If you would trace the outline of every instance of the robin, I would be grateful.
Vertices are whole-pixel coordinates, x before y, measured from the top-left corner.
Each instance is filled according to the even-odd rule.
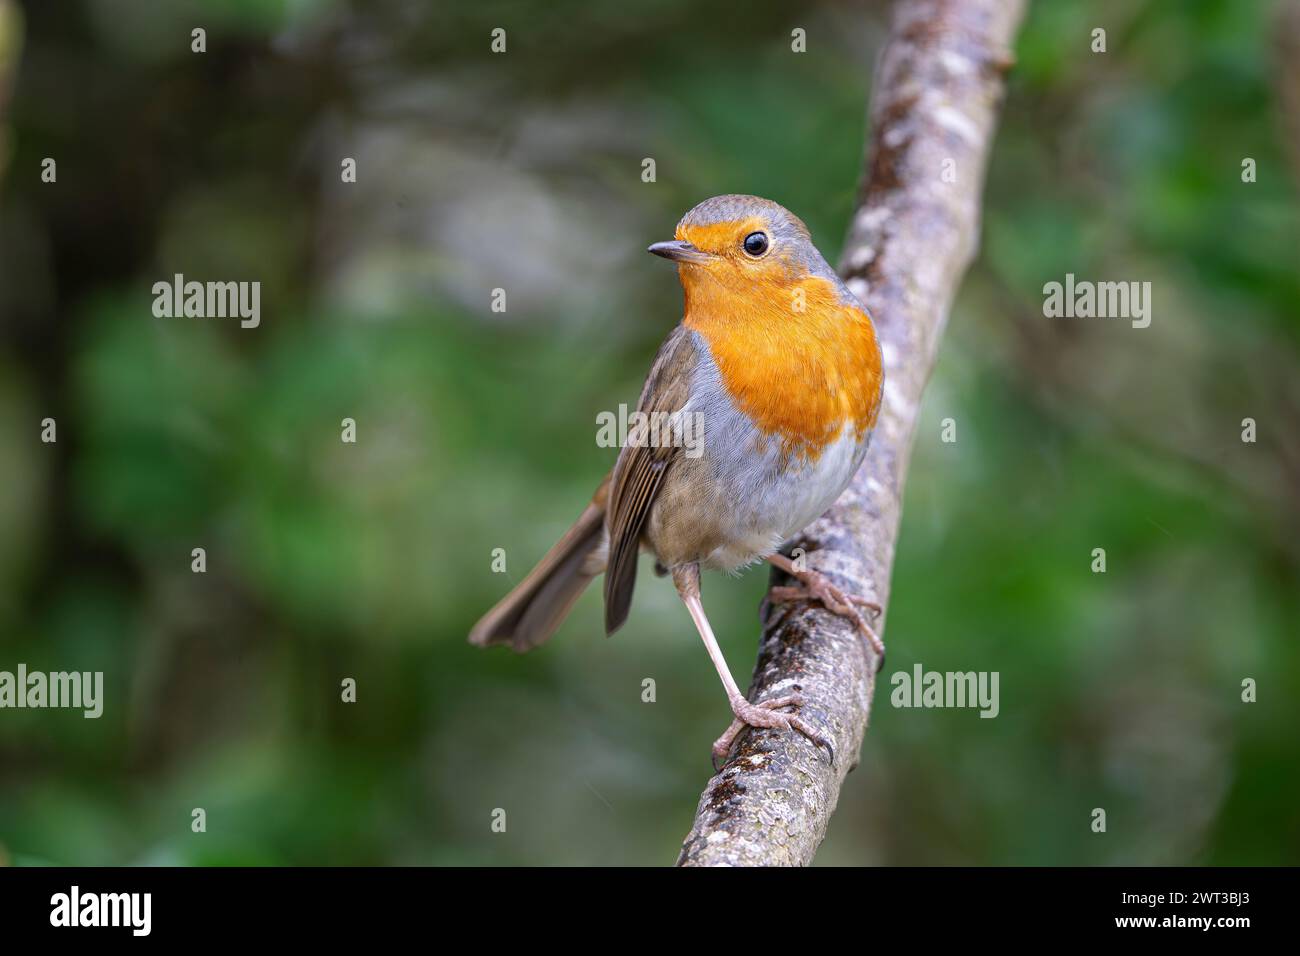
[[[678,222],[674,240],[654,243],[647,251],[676,263],[685,298],[684,317],[659,350],[639,400],[637,421],[614,465],[575,524],[518,585],[474,626],[468,639],[477,646],[507,644],[522,653],[549,639],[587,585],[603,571],[606,633],[617,631],[629,614],[641,550],[654,554],[657,574],[670,574],[723,683],[735,719],[713,746],[714,761],[727,756],[736,737],[747,726],[796,730],[835,756],[829,740],[796,712],[802,699],[795,693],[753,703],[742,694],[724,659],[701,602],[700,568],[734,573],[761,560],[769,562],[801,583],[771,590],[772,601],[820,600],[830,611],[851,618],[882,661],[885,648],[858,608],[880,615],[878,604],[844,593],[820,573],[799,567],[779,549],[832,504],[851,480],[866,454],[882,400],[883,376],[881,352],[870,315],[818,252],[803,221],[775,202],[750,195],[723,195],[699,203]],[[700,441],[681,441],[698,424]]]

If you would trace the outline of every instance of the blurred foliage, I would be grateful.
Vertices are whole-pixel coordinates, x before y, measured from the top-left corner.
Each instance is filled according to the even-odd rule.
[[[743,13],[676,0],[634,5],[364,3],[341,0],[73,0],[29,5],[22,34],[4,17],[0,49],[22,36],[0,213],[0,668],[104,670],[107,704],[97,722],[68,711],[0,711],[0,854],[22,863],[362,864],[663,863],[672,861],[708,774],[708,745],[730,718],[714,673],[668,583],[644,574],[631,623],[612,641],[601,637],[599,594],[588,594],[551,646],[523,657],[468,648],[466,630],[564,531],[613,459],[593,442],[596,412],[634,402],[656,346],[681,313],[672,270],[642,254],[696,201],[724,191],[767,194],[803,215],[828,259],[837,255],[862,163],[864,103],[888,11],[861,4],[746,3]],[[1021,38],[987,185],[983,255],[962,289],[919,425],[886,633],[891,653],[859,769],[847,781],[820,863],[1296,863],[1300,858],[1297,624],[1300,619],[1300,291],[1297,145],[1285,143],[1278,90],[1298,75],[1276,55],[1271,2],[1037,2]],[[1153,325],[1043,319],[1042,286],[1065,275],[1154,283]],[[1001,714],[891,708],[887,678],[914,666],[1000,672]],[[262,322],[152,318],[150,285],[173,276],[262,281]],[[708,607],[734,669],[749,671],[765,572],[706,580]],[[43,417],[58,419],[58,444],[39,443]],[[1091,808],[1107,808],[1108,834],[1090,832]],[[339,182],[342,157],[358,159],[358,182]],[[208,573],[190,573],[190,550],[207,548]],[[495,26],[507,28],[507,54],[488,53]],[[39,181],[44,156],[58,158],[57,184]],[[792,27],[807,29],[808,53],[790,53]],[[1259,443],[1240,442],[1242,418],[1258,420]],[[342,418],[358,422],[358,444],[339,442]],[[193,27],[207,29],[208,53],[189,52]],[[1258,703],[1240,702],[1243,678],[1259,681]],[[1107,574],[1089,572],[1094,547],[1107,549]],[[505,548],[509,573],[490,573],[492,549]],[[206,808],[207,833],[190,832],[191,808]],[[1089,51],[1095,26],[1108,29],[1108,52]],[[956,444],[938,441],[945,417],[958,420]],[[509,290],[505,315],[488,308],[495,287]],[[342,678],[358,681],[357,703],[340,702]],[[642,678],[657,680],[658,702],[641,703]],[[1242,158],[1257,160],[1258,182],[1241,182]],[[657,183],[640,181],[642,158],[656,159]],[[507,833],[490,832],[493,809],[508,811]]]

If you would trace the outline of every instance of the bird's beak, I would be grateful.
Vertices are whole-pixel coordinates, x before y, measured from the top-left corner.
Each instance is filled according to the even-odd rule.
[[[708,260],[710,256],[689,242],[676,240],[655,243],[649,246],[647,251],[658,256],[671,260],[684,263],[700,263]]]

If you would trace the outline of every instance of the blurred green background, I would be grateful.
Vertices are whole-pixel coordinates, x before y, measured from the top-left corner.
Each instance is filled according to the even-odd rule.
[[[107,703],[99,721],[68,711],[0,711],[0,859],[21,864],[665,864],[674,860],[709,772],[709,745],[730,718],[716,675],[669,583],[643,573],[629,626],[606,641],[593,591],[548,647],[525,656],[469,648],[466,630],[567,528],[613,459],[595,444],[595,414],[634,401],[657,345],[681,314],[672,268],[644,254],[694,202],[725,191],[769,195],[803,216],[827,259],[836,261],[859,177],[870,76],[889,19],[886,5],[760,1],[715,9],[684,0],[636,4],[345,2],[341,0],[75,0],[19,6],[0,0],[0,651],[0,668],[104,670]],[[1291,1],[1044,2],[1030,10],[988,176],[982,253],[959,295],[919,427],[888,617],[888,669],[998,670],[1002,713],[893,709],[883,683],[865,745],[818,858],[821,864],[1275,864],[1300,862],[1300,379],[1300,13]],[[151,284],[179,272],[188,278],[262,281],[262,324],[151,316]],[[1043,318],[1043,283],[1078,278],[1153,282],[1153,325]],[[705,580],[706,603],[734,670],[749,674],[766,572]],[[191,548],[207,548],[208,573],[190,573]],[[492,28],[507,29],[507,53],[488,52]],[[340,442],[341,418],[358,422],[357,444]],[[207,53],[190,52],[190,30],[207,29]],[[40,443],[44,417],[57,419],[58,443]],[[1107,809],[1108,833],[1090,831],[1092,808]],[[357,159],[357,183],[340,182],[342,158]],[[792,28],[807,30],[807,53],[790,52]],[[57,183],[40,182],[45,156],[57,158]],[[207,810],[207,833],[191,833],[192,808]],[[1258,703],[1241,702],[1242,679],[1258,681]],[[343,678],[356,678],[357,703],[339,700]],[[1091,52],[1093,28],[1107,29],[1107,53]],[[506,549],[507,573],[491,573],[492,549]],[[1240,441],[1244,417],[1257,420],[1258,442]],[[1107,573],[1090,572],[1095,547],[1107,549]],[[657,703],[641,703],[643,678],[656,679]],[[507,289],[507,313],[488,308],[496,287]],[[957,420],[958,442],[939,441],[946,417]],[[657,182],[641,182],[643,158],[656,159]],[[1257,161],[1257,182],[1242,183],[1243,158]]]

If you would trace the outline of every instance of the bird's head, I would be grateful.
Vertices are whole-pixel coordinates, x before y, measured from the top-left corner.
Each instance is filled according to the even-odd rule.
[[[689,298],[694,287],[720,286],[738,296],[762,296],[789,289],[809,279],[823,279],[838,287],[840,282],[813,244],[808,229],[800,219],[779,204],[759,197],[744,195],[723,195],[706,200],[690,210],[678,223],[673,240],[652,244],[647,251],[678,263],[680,276]]]

